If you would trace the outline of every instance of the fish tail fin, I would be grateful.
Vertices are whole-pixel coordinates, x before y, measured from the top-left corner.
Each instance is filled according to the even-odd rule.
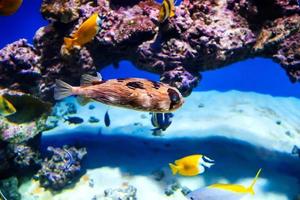
[[[54,90],[54,99],[56,100],[60,100],[73,95],[73,87],[70,85],[60,80],[56,80],[56,84]]]
[[[65,37],[64,40],[64,42],[66,49],[72,49],[74,45],[74,39],[72,38]]]
[[[175,165],[171,163],[169,163],[169,167],[171,168],[173,176],[174,174],[175,176],[178,172],[178,167]]]
[[[260,174],[262,169],[260,168],[257,173],[251,184],[248,188],[249,194],[250,192],[253,196],[255,193],[254,189],[254,185],[255,185]]]

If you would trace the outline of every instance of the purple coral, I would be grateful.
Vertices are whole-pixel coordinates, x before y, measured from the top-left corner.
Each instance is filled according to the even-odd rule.
[[[78,149],[74,147],[63,146],[62,148],[47,147],[47,150],[54,154],[50,159],[46,158],[42,163],[42,167],[37,174],[36,177],[40,182],[41,186],[54,190],[59,190],[69,184],[75,179],[79,176],[80,172],[82,172],[81,165],[81,161],[86,154],[87,153],[85,148]]]
[[[40,66],[39,62],[40,57],[38,55],[36,50],[33,46],[29,45],[25,39],[21,39],[17,41],[4,47],[0,52],[0,80],[1,86],[3,86],[11,88],[22,89],[26,91],[31,91],[31,87],[36,85],[37,81],[41,76]]]
[[[199,79],[201,79],[200,75],[197,73],[195,73],[193,74],[185,70],[186,69],[182,67],[178,67],[170,71],[168,71],[162,74],[161,79],[162,82],[165,82],[179,89],[183,96],[189,96],[192,91],[192,89],[198,85]]]
[[[231,63],[255,56],[261,56],[273,58],[283,66],[293,82],[300,79],[296,46],[292,41],[298,39],[299,27],[299,17],[300,9],[296,0],[272,0],[265,2],[261,1],[231,0],[185,0],[177,7],[175,16],[162,25],[158,21],[158,16],[160,5],[153,0],[132,0],[124,2],[119,0],[78,1],[44,0],[41,11],[44,17],[52,23],[45,27],[39,29],[36,34],[34,42],[34,48],[23,42],[14,43],[10,45],[13,49],[6,47],[0,51],[0,55],[21,54],[13,57],[6,56],[4,61],[0,61],[0,73],[3,68],[3,63],[10,63],[4,67],[27,75],[35,69],[40,69],[40,73],[43,78],[36,83],[33,78],[28,82],[36,86],[38,90],[28,91],[36,94],[45,99],[52,98],[54,79],[62,79],[71,84],[78,84],[81,75],[85,73],[93,74],[100,68],[112,63],[117,63],[123,59],[131,60],[135,65],[141,69],[160,74],[164,77],[177,77],[163,80],[177,87],[186,96],[192,91],[199,79],[198,72],[219,68]],[[63,51],[63,38],[75,32],[82,23],[94,12],[98,12],[100,16],[105,17],[98,34],[93,40],[80,49],[76,49],[69,54]],[[22,85],[13,77],[5,73],[0,75],[0,85],[6,87],[25,87],[27,83]],[[32,62],[27,59],[25,63],[31,63],[23,70],[18,70],[14,59],[21,61],[29,55],[35,56]],[[285,52],[289,47],[293,49],[294,56]],[[25,48],[25,51],[17,50],[15,46]]]
[[[13,161],[15,168],[22,169],[22,170],[31,168],[35,166],[39,166],[41,161],[40,155],[38,151],[30,146],[26,144],[9,144],[8,148],[9,154]]]

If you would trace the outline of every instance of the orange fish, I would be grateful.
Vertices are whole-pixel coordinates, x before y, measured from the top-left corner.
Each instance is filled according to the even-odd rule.
[[[38,187],[37,187],[33,190],[32,194],[39,194],[44,191],[44,188]]]
[[[89,181],[89,176],[88,175],[84,175],[82,178],[83,181],[85,182]]]
[[[175,110],[182,106],[184,100],[181,94],[177,89],[166,84],[139,78],[115,79],[105,81],[104,82],[99,74],[98,78],[90,75],[83,75],[82,78],[80,87],[73,87],[62,81],[56,79],[56,86],[54,89],[54,99],[59,100],[72,95],[77,95],[86,99],[91,99],[109,105],[143,111],[159,113],[170,112]]]
[[[22,3],[22,0],[0,0],[0,15],[4,16],[8,16],[13,14],[14,13],[18,10]]]
[[[168,18],[176,16],[175,15],[175,5],[174,0],[164,0],[162,3],[159,14],[159,22],[162,23],[168,19]]]
[[[87,19],[87,20],[82,23],[77,31],[70,36],[72,37],[65,37],[64,40],[65,47],[68,51],[69,50],[75,47],[81,47],[87,43],[93,40],[96,35],[100,29],[100,26],[102,22],[102,20],[99,16],[98,13],[94,13],[94,14]]]

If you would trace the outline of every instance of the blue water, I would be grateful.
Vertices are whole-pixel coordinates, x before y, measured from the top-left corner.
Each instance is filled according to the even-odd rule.
[[[300,84],[292,84],[281,67],[270,59],[255,58],[233,64],[224,68],[203,73],[203,79],[196,89],[201,91],[212,90],[226,91],[230,90],[251,91],[268,94],[275,96],[291,96],[300,97]],[[36,30],[42,26],[47,25],[47,21],[43,19],[39,12],[41,1],[36,0],[34,1],[24,1],[19,11],[14,15],[7,17],[0,17],[0,48],[2,48],[6,45],[20,38],[26,38],[31,43]],[[158,81],[159,76],[136,69],[130,62],[123,61],[120,65],[120,69],[114,69],[111,65],[101,71],[102,74],[105,79],[116,77],[143,77]]]
[[[63,130],[57,134],[43,133],[41,139],[41,152],[44,156],[48,146],[60,147],[66,144],[85,146],[89,152],[83,163],[83,169],[92,169],[104,167],[118,167],[125,174],[151,176],[153,171],[168,167],[168,163],[184,156],[200,152],[216,160],[217,165],[203,175],[205,185],[212,184],[223,178],[233,183],[245,177],[250,178],[254,176],[253,172],[259,168],[263,168],[262,178],[269,182],[262,190],[287,196],[287,198],[292,200],[299,192],[297,187],[300,179],[300,164],[299,159],[286,152],[277,152],[267,147],[259,147],[245,141],[212,135],[206,138],[188,137],[173,138],[159,137],[145,137],[145,135],[126,135],[118,133],[117,128],[110,134],[105,134],[101,131],[104,126],[103,119],[104,110],[94,110],[98,113],[94,116],[100,119],[99,123],[93,125],[86,123],[79,125],[71,125],[77,129]],[[292,96],[300,98],[300,84],[292,84],[285,72],[279,65],[270,59],[262,58],[253,58],[232,64],[223,68],[202,73],[202,79],[195,91],[207,91],[211,90],[226,91],[235,90],[268,94],[275,96]],[[41,17],[40,10],[41,0],[30,1],[26,0],[16,14],[8,17],[0,17],[0,49],[21,38],[25,38],[32,44],[34,34],[39,28],[49,23]],[[159,81],[159,75],[137,69],[130,61],[121,61],[119,68],[114,68],[111,64],[100,71],[104,79],[138,77]],[[255,112],[261,114],[260,110],[265,110],[266,118],[271,117],[275,124],[278,116],[270,109],[252,105]],[[190,127],[197,125],[200,131],[202,121],[191,118]],[[286,120],[295,121],[300,119],[298,115],[291,113],[292,119],[287,113]],[[83,117],[81,111],[70,116]],[[175,127],[182,125],[174,122],[171,126]],[[287,125],[285,134],[292,128]],[[245,109],[245,117],[250,109]],[[125,127],[115,125],[121,130]],[[249,119],[250,124],[256,119]],[[286,126],[283,119],[281,125]],[[240,134],[250,134],[245,131]],[[112,131],[111,127],[104,128]],[[199,113],[203,112],[199,106]],[[189,113],[185,113],[187,118],[189,117]],[[242,108],[240,115],[243,115]],[[135,120],[129,123],[134,124]],[[97,134],[93,135],[96,130]]]

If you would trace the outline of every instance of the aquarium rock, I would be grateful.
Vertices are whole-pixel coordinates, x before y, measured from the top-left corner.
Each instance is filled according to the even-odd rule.
[[[41,162],[40,152],[30,146],[26,144],[9,144],[7,148],[8,148],[8,153],[11,160],[12,161],[13,161],[14,168],[19,170],[23,170],[23,172],[27,169],[39,167]]]
[[[31,45],[27,43],[27,40],[21,39],[8,45],[1,50],[0,51],[0,85],[3,87],[18,90],[22,90],[27,92],[34,93],[34,89],[37,85],[38,81],[41,77],[40,64],[40,58],[37,53],[36,49]]]
[[[193,73],[188,72],[184,67],[178,67],[170,71],[163,73],[160,79],[160,81],[167,83],[179,89],[179,90],[183,96],[189,96],[192,91],[192,89],[196,87],[197,86],[199,81],[201,78],[201,76],[197,73],[191,74]]]
[[[18,179],[15,177],[10,177],[10,178],[2,180],[0,180],[0,190],[3,196],[8,200],[21,200],[21,195],[18,191]],[[1,199],[3,199],[0,194]]]
[[[299,39],[300,9],[296,0],[272,0],[264,2],[260,1],[230,0],[184,0],[176,8],[175,16],[165,23],[159,24],[158,17],[160,4],[152,0],[136,0],[124,1],[117,0],[79,1],[43,0],[41,9],[42,15],[51,23],[36,32],[34,39],[34,46],[29,45],[25,40],[20,40],[5,47],[0,52],[0,71],[6,70],[0,76],[0,86],[12,88],[29,89],[28,84],[37,89],[28,91],[48,100],[52,100],[55,79],[61,79],[72,85],[79,85],[80,76],[85,73],[94,74],[100,69],[110,64],[117,66],[120,60],[130,60],[140,69],[160,74],[163,81],[177,87],[185,97],[189,95],[200,79],[199,72],[220,68],[235,62],[256,56],[261,56],[273,59],[280,64],[293,82],[300,81],[299,52]],[[80,48],[76,48],[69,52],[64,51],[63,39],[76,31],[82,23],[95,11],[103,18],[99,32],[93,41]],[[10,73],[21,74],[17,80],[15,76],[9,76]],[[28,77],[33,77],[27,81]]]
[[[78,148],[72,147],[64,146],[61,148],[48,147],[47,150],[53,154],[50,158],[45,158],[42,164],[42,168],[38,172],[35,178],[39,180],[41,186],[53,190],[60,190],[74,182],[76,178],[78,178],[82,170],[81,166],[81,162],[83,158],[87,153],[85,148]]]
[[[129,185],[125,185],[117,189],[106,189],[104,192],[105,198],[102,200],[137,200],[136,193],[137,193],[137,189],[133,186]]]

